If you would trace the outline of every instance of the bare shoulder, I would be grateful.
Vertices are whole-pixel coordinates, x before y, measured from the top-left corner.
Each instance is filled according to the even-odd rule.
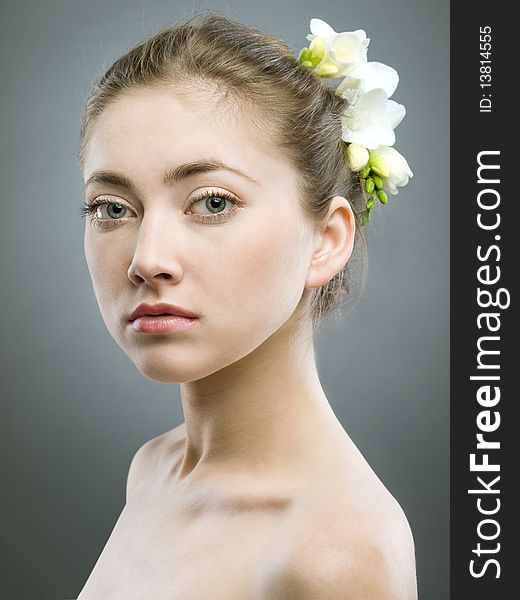
[[[417,592],[414,543],[408,520],[397,502],[390,494],[381,504],[380,510],[355,508],[350,501],[336,500],[326,503],[328,508],[309,520],[303,532],[296,535],[290,545],[286,545],[267,578],[262,597],[266,600],[363,600],[417,600]]]
[[[185,430],[185,423],[182,424],[145,442],[138,448],[131,461],[127,477],[126,492],[126,497],[127,501],[147,476],[153,473],[156,466],[164,450],[173,448],[184,440]]]

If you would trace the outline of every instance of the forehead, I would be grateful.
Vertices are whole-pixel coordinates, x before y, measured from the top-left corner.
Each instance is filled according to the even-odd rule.
[[[178,164],[212,158],[239,169],[258,181],[269,181],[287,186],[296,186],[296,174],[288,159],[264,136],[230,103],[223,103],[216,95],[210,96],[205,90],[181,94],[169,89],[134,89],[115,99],[93,123],[85,149],[84,172],[85,181],[94,170],[115,170],[128,172],[130,176],[154,176]]]

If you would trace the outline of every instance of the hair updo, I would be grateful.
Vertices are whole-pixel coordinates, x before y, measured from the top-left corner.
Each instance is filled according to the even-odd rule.
[[[339,195],[347,198],[356,214],[363,209],[363,195],[359,179],[349,168],[345,152],[346,145],[341,138],[341,114],[348,103],[318,76],[299,62],[285,42],[260,30],[229,19],[211,11],[190,18],[182,23],[163,29],[116,60],[92,85],[81,120],[79,152],[78,156],[81,168],[92,124],[105,108],[128,90],[134,88],[171,88],[176,84],[176,94],[204,88],[219,97],[218,110],[232,111],[244,118],[288,158],[297,172],[299,192],[305,214],[317,225],[323,222],[333,197]],[[326,285],[312,289],[310,306],[313,330],[317,332],[323,317],[341,307],[350,290],[351,260]],[[360,249],[366,265],[366,244],[357,217],[355,252]]]

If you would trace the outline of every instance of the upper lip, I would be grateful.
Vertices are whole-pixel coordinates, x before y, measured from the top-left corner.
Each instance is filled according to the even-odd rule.
[[[197,315],[187,310],[175,305],[164,303],[160,303],[153,305],[142,303],[130,314],[129,321],[133,321],[139,317],[147,315],[150,316],[164,314],[168,314],[192,318],[196,318]]]

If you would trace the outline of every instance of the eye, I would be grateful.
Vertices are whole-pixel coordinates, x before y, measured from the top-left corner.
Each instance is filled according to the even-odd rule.
[[[242,207],[242,202],[228,193],[223,191],[207,190],[202,194],[194,199],[190,205],[190,213],[195,216],[202,222],[221,222],[227,220]],[[197,207],[197,211],[193,211],[193,207]]]
[[[92,223],[102,228],[110,227],[116,221],[124,218],[130,216],[131,210],[126,205],[119,202],[110,201],[106,198],[97,198],[94,200],[89,202],[85,201],[84,205],[79,209],[83,217],[88,215]]]
[[[95,210],[95,214],[97,218],[101,219],[105,218],[103,213],[103,209],[105,209],[108,216],[113,219],[119,219],[125,216],[128,209],[122,204],[118,203],[110,202],[106,202],[108,203],[98,204]]]

